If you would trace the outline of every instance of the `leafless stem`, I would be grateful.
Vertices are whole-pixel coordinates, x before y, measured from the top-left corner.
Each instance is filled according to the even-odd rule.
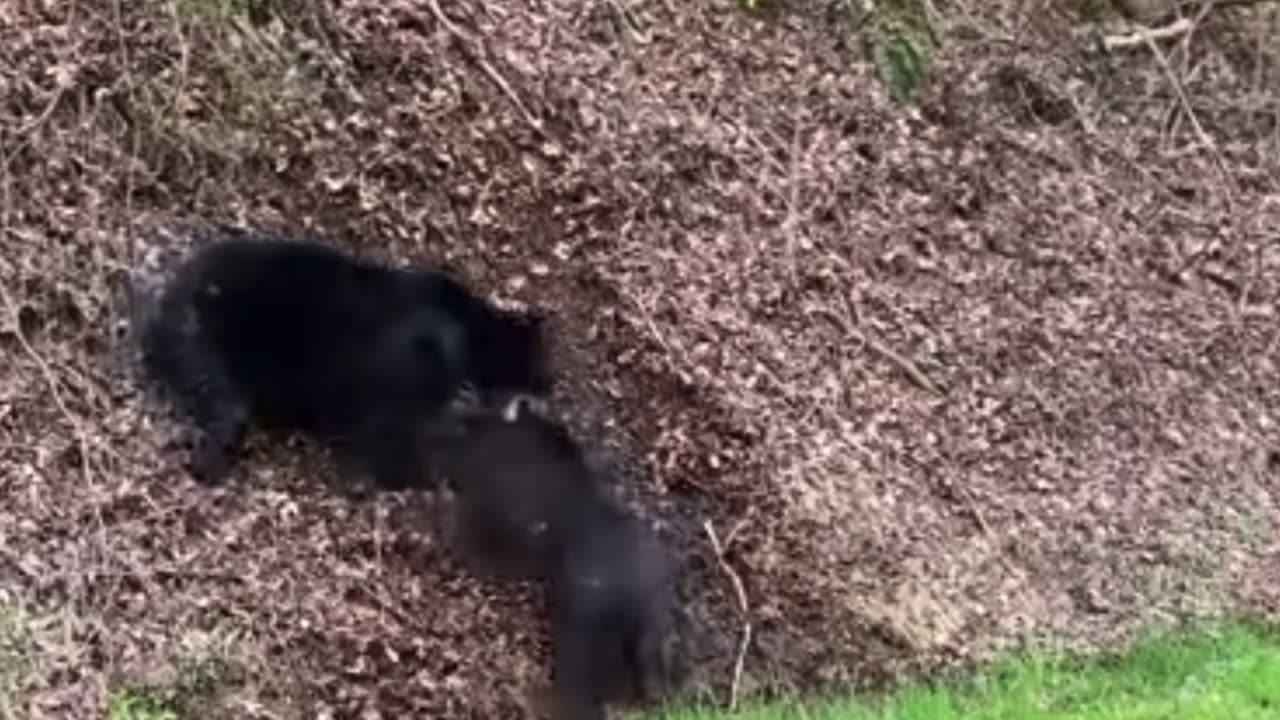
[[[489,79],[511,102],[535,131],[541,133],[543,129],[541,121],[530,111],[503,76],[484,58],[478,42],[447,17],[440,7],[438,0],[429,0],[428,7],[441,26],[461,43],[478,67]]]
[[[1156,28],[1140,27],[1128,34],[1105,36],[1102,40],[1103,47],[1108,51],[1131,48],[1145,45],[1150,42],[1173,38],[1189,32],[1195,25],[1190,18],[1183,17],[1166,26]]]
[[[823,315],[832,321],[850,338],[864,345],[882,358],[893,364],[921,389],[939,395],[943,394],[940,388],[931,380],[910,360],[876,338],[862,331],[853,325],[853,310],[849,309],[850,319],[846,320],[830,310],[816,308],[815,313]]]
[[[704,522],[704,528],[721,569],[729,579],[735,595],[739,612],[742,619],[742,629],[733,668],[728,700],[728,708],[730,712],[736,710],[746,654],[753,637],[753,627],[750,619],[749,606],[744,585],[740,577],[726,559],[726,546],[722,544],[710,520]]]
[[[1138,26],[1132,33],[1105,36],[1101,41],[1105,50],[1125,49],[1147,45],[1152,42],[1190,35],[1212,11],[1233,8],[1242,8],[1265,4],[1276,0],[1206,0],[1193,18],[1181,17],[1167,25],[1154,28]]]
[[[1168,61],[1167,56],[1149,36],[1145,41],[1173,89],[1180,105],[1200,142],[1211,156],[1225,188],[1229,199],[1234,199],[1234,184],[1216,144],[1199,120],[1182,83]],[[1193,28],[1195,24],[1193,21],[1188,29]]]
[[[14,327],[14,333],[22,350],[36,365],[45,381],[53,402],[74,434],[77,443],[81,468],[86,484],[91,478],[88,442],[81,417],[72,411],[66,402],[61,391],[62,383],[55,374],[46,358],[35,349],[22,330],[19,319],[19,308],[5,290],[0,287],[0,302],[11,317]]]

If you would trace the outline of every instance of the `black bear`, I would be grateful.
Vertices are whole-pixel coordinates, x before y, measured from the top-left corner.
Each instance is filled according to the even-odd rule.
[[[389,267],[345,253],[318,242],[278,238],[255,230],[219,225],[212,229],[210,241],[191,253],[160,292],[140,329],[143,369],[171,393],[200,430],[191,470],[203,484],[219,484],[231,470],[248,424],[253,420],[270,429],[308,433],[331,444],[348,467],[355,465],[382,488],[393,490],[424,484],[428,477],[419,436],[424,422],[442,410],[465,385],[490,398],[502,393],[541,395],[551,390],[541,315],[498,309],[442,272]]]
[[[451,493],[442,518],[450,541],[486,571],[547,581],[552,608],[554,657],[552,702],[555,717],[570,720],[602,719],[605,703],[616,698],[651,699],[666,689],[672,678],[666,643],[671,636],[675,609],[672,560],[652,530],[609,498],[602,480],[590,469],[579,446],[563,426],[531,411],[521,412],[517,404],[514,415],[502,415],[485,409],[449,416],[452,437],[437,436],[435,468],[444,475],[444,485]]]
[[[553,637],[553,704],[556,720],[604,720],[603,703],[614,698],[654,700],[667,691],[673,679],[672,664],[666,644],[672,632],[675,608],[669,557],[653,533],[638,520],[610,503],[600,503],[578,516],[572,540],[562,548],[558,569],[550,576]]]

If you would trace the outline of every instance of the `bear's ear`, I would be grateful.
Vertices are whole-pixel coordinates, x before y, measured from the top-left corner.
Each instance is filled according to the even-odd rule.
[[[547,319],[547,315],[539,311],[534,310],[527,312],[524,316],[525,322],[533,331],[540,332],[545,329]]]
[[[513,338],[518,338],[519,344],[523,346],[526,352],[534,352],[541,353],[546,345],[548,317],[540,312],[526,312],[516,317],[514,327],[517,331]]]

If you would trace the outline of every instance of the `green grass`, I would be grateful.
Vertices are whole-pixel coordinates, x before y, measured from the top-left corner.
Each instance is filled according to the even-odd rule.
[[[29,620],[24,610],[19,606],[7,603],[0,603],[0,720],[15,720],[19,717],[20,695],[30,673],[30,646],[31,642]]]
[[[1051,652],[1033,653],[1005,661],[963,683],[943,684],[919,683],[905,686],[880,699],[856,698],[810,703],[783,703],[752,706],[731,714],[705,709],[685,709],[658,716],[665,720],[1028,720],[1280,720],[1280,636],[1252,625],[1233,624],[1224,626],[1150,637],[1119,657],[1082,659]]]
[[[174,708],[172,700],[164,693],[150,690],[125,688],[114,691],[108,699],[107,712],[107,720],[180,720],[180,716]]]

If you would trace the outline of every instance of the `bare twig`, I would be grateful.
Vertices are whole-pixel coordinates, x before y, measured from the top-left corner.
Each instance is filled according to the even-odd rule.
[[[798,223],[801,159],[800,147],[801,139],[801,125],[798,118],[800,104],[796,104],[797,109],[793,114],[793,132],[789,148],[790,161],[787,176],[786,216],[782,226],[787,245],[790,280],[793,286],[799,286],[796,250],[796,227]]]
[[[729,579],[734,592],[743,625],[733,668],[727,708],[731,712],[736,710],[746,654],[753,637],[753,629],[745,587],[740,577],[726,559],[727,546],[722,544],[709,519],[704,524],[704,528],[721,569]]]
[[[1180,105],[1200,142],[1211,156],[1227,192],[1227,199],[1232,202],[1235,196],[1233,180],[1219,151],[1216,144],[1199,120],[1182,83],[1168,61],[1167,57],[1154,40],[1148,37],[1145,41],[1173,89]]]
[[[64,96],[67,87],[60,82],[50,100],[40,114],[30,120],[17,130],[17,135],[21,136],[33,133],[50,119]]]
[[[862,331],[853,324],[854,311],[850,307],[849,312],[850,319],[846,320],[830,310],[823,308],[817,308],[812,311],[828,318],[850,338],[864,345],[882,358],[893,364],[921,389],[939,395],[943,394],[941,388],[931,380],[909,359],[894,350],[876,338]]]
[[[856,337],[866,344],[866,346],[888,361],[895,365],[911,379],[921,389],[937,394],[942,394],[940,389],[910,360],[895,351],[874,337],[868,336],[855,329],[853,331]]]
[[[65,401],[61,390],[63,383],[54,373],[50,364],[44,356],[38,352],[28,339],[22,329],[19,319],[19,308],[6,291],[0,286],[0,302],[11,317],[14,324],[13,333],[24,352],[36,365],[45,381],[55,406],[73,431],[77,443],[82,474],[87,484],[92,477],[87,436],[84,429],[83,418],[72,411]]]
[[[652,43],[652,33],[643,31],[635,16],[635,11],[615,0],[607,0],[608,4],[633,40],[639,45],[648,45]]]
[[[1216,2],[1209,3],[1217,9],[1238,8],[1244,8],[1277,2],[1277,0],[1216,0]]]
[[[1130,33],[1119,35],[1104,36],[1101,43],[1107,51],[1131,48],[1145,45],[1150,42],[1173,38],[1189,32],[1196,24],[1189,18],[1183,17],[1166,26],[1156,28],[1140,27]]]
[[[637,309],[639,317],[652,339],[657,342],[668,358],[674,358],[675,354],[672,347],[656,324],[650,309],[641,303],[638,298],[630,297],[631,304]],[[683,366],[691,365],[682,352],[680,356]]]
[[[1275,0],[1208,0],[1199,9],[1193,18],[1181,17],[1167,25],[1154,28],[1140,26],[1130,33],[1102,37],[1102,44],[1105,50],[1127,49],[1145,45],[1151,42],[1169,39],[1182,36],[1189,36],[1212,11],[1233,8],[1245,8],[1277,1]]]
[[[754,506],[745,516],[738,520],[726,535],[723,541],[725,547],[731,546],[739,533],[748,525],[752,518]]]
[[[543,130],[542,122],[531,112],[504,77],[484,58],[478,42],[448,18],[440,8],[438,0],[429,0],[428,6],[433,15],[443,28],[460,42],[479,68],[512,103],[534,130],[540,134]]]
[[[1223,0],[1207,0],[1192,20],[1190,31],[1182,38],[1181,42],[1183,49],[1184,59],[1189,59],[1190,55],[1189,47],[1196,31],[1211,12],[1224,6]]]
[[[174,567],[153,567],[144,569],[139,567],[127,569],[77,569],[73,572],[58,573],[44,581],[55,582],[73,580],[83,583],[92,583],[102,581],[135,580],[139,582],[156,581],[171,581],[182,582],[199,581],[241,585],[247,582],[244,576],[230,572],[221,572],[203,571]]]
[[[985,534],[989,536],[993,534],[992,529],[980,507],[969,490],[961,484],[948,481],[942,481],[946,490],[954,494],[965,506],[974,521]]]

